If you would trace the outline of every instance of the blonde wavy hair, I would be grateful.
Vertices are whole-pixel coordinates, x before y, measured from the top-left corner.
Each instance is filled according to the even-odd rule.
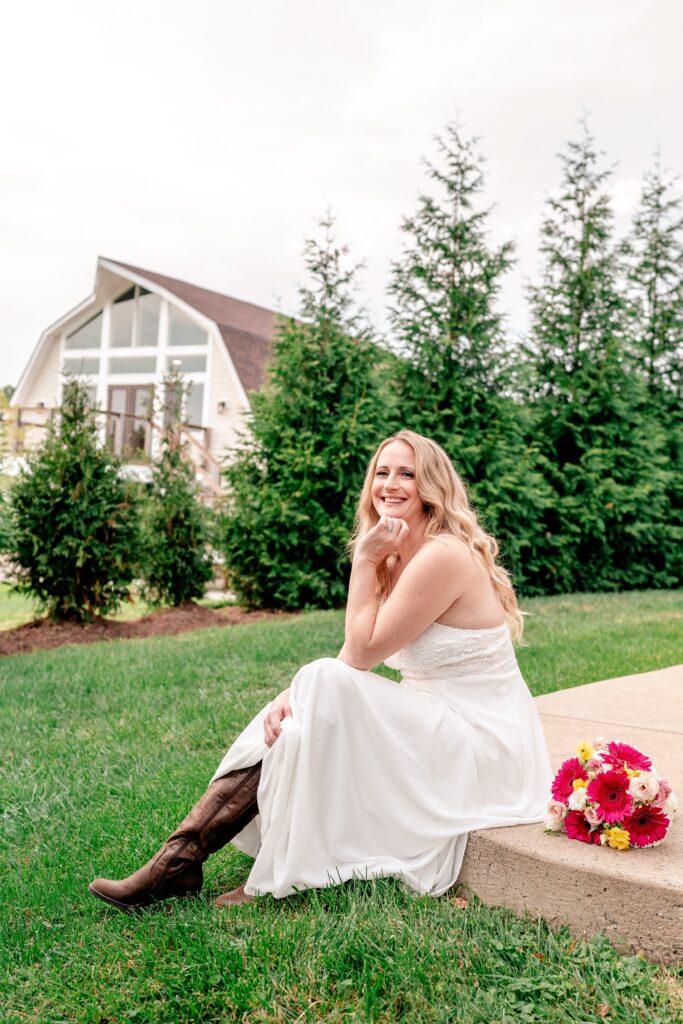
[[[385,446],[394,441],[406,442],[412,449],[415,457],[415,477],[417,490],[424,504],[428,519],[425,537],[437,537],[442,534],[450,534],[462,539],[484,565],[503,607],[513,640],[522,641],[523,619],[509,574],[496,560],[500,549],[494,537],[486,532],[480,524],[470,503],[466,487],[445,451],[433,440],[409,430],[401,430],[381,442],[369,464],[357,509],[354,526],[347,550],[351,557],[360,538],[380,520],[372,502],[372,487],[379,458]],[[398,556],[390,556],[377,567],[378,596],[381,601],[388,596],[391,584],[391,571]]]

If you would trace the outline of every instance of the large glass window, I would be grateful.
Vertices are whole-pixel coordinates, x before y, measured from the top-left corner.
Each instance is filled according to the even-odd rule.
[[[207,345],[207,332],[178,309],[171,305],[169,313],[169,338],[167,343],[171,346]]]
[[[109,374],[121,374],[154,373],[156,369],[156,356],[133,356],[110,358],[109,363]]]
[[[189,372],[204,372],[206,368],[207,359],[206,355],[185,355],[169,356],[167,359],[167,369],[174,369],[182,373]]]
[[[156,346],[158,342],[159,320],[161,300],[159,296],[136,285],[113,302],[112,311],[111,346],[115,348],[137,346]]]
[[[156,346],[158,342],[159,318],[161,301],[159,296],[141,288],[139,291],[137,325],[134,342],[137,346]]]
[[[204,391],[204,385],[191,382],[189,385],[184,416],[184,421],[189,424],[198,426],[202,425],[202,415]]]
[[[93,348],[100,348],[101,342],[102,314],[100,312],[67,336],[65,340],[65,349]]]
[[[64,373],[82,375],[94,375],[98,374],[100,361],[98,357],[72,357],[64,359],[62,368]]]
[[[135,288],[131,289],[114,301],[112,308],[111,331],[111,347],[128,347],[132,346],[134,320]]]
[[[172,385],[166,384],[164,395],[163,418],[164,429],[176,425],[182,417],[183,382],[179,380],[175,380]]]
[[[204,385],[193,382],[186,382],[176,381],[172,387],[166,385],[164,409],[164,427],[178,422],[178,415],[183,423],[193,426],[202,426],[203,399],[204,395]],[[184,409],[180,409],[184,392]]]
[[[151,446],[151,426],[150,422],[153,388],[149,385],[115,385],[108,388],[107,439],[117,453],[122,453],[127,456],[133,456],[143,451],[149,454]]]

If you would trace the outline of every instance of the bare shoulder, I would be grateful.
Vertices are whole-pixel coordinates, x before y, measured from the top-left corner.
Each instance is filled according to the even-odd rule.
[[[434,552],[433,558],[439,557],[443,558],[443,552],[448,552],[447,557],[451,563],[460,566],[469,565],[472,560],[472,552],[467,543],[462,539],[450,533],[442,533],[437,536],[428,538],[429,542],[422,550],[429,550]]]
[[[410,564],[415,572],[428,573],[443,570],[450,572],[461,569],[471,561],[471,553],[466,543],[451,535],[440,535],[439,537],[429,538],[412,559]]]

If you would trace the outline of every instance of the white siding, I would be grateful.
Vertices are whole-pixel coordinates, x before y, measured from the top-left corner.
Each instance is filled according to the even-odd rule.
[[[210,429],[209,449],[212,455],[219,460],[225,456],[227,448],[232,448],[235,443],[237,430],[242,429],[244,412],[243,402],[235,385],[233,371],[229,366],[223,343],[211,338],[212,350],[210,354],[211,378],[208,384],[207,424]],[[218,413],[218,405],[221,401],[226,403],[225,413]]]
[[[60,360],[60,337],[56,336],[51,341],[40,364],[36,369],[34,379],[22,405],[26,407],[36,407],[42,402],[47,408],[54,408],[58,405]]]

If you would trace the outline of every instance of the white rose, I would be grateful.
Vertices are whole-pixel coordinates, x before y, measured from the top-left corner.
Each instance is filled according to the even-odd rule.
[[[551,800],[547,806],[546,813],[543,824],[545,829],[558,832],[563,830],[563,819],[566,813],[566,807],[562,802],[555,800]]]
[[[543,823],[544,829],[556,832],[559,832],[563,830],[563,820],[561,816],[552,815],[548,813],[545,817]]]
[[[662,808],[663,813],[667,815],[671,820],[676,813],[678,806],[678,802],[674,793],[670,793]]]
[[[585,787],[579,787],[571,793],[568,801],[568,805],[571,810],[583,810],[587,800],[587,791]]]
[[[631,777],[629,785],[629,792],[634,799],[644,803],[652,800],[656,797],[659,790],[659,778],[654,774],[649,772],[645,772],[637,776]]]

